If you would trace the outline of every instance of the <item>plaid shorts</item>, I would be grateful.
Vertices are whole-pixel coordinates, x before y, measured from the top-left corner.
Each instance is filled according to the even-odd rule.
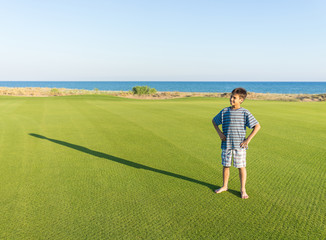
[[[222,159],[222,165],[225,167],[229,167],[231,166],[232,158],[232,154],[233,156],[233,166],[237,168],[247,167],[246,166],[246,149],[242,149],[222,149],[222,155],[221,153]]]

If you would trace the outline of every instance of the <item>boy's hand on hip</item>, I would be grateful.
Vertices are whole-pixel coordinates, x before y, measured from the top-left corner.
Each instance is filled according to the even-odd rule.
[[[240,144],[241,149],[242,148],[248,148],[248,143],[249,145],[250,140],[246,139]]]
[[[219,135],[219,136],[222,141],[226,141],[226,136],[222,133],[220,134]]]

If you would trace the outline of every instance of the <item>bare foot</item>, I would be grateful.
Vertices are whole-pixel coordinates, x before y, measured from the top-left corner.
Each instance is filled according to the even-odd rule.
[[[226,187],[222,187],[220,188],[215,190],[214,192],[216,193],[220,193],[228,190],[228,188]]]
[[[241,191],[241,198],[244,199],[248,199],[249,197],[247,193],[245,192],[247,191]]]

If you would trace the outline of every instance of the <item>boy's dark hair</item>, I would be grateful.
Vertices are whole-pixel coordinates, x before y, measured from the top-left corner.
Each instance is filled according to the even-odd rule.
[[[242,88],[236,88],[232,91],[232,95],[236,94],[240,95],[238,96],[243,99],[244,101],[247,95],[247,93],[246,89]]]

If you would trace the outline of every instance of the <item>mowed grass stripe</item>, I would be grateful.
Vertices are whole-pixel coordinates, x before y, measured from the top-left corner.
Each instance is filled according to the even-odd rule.
[[[6,127],[9,131],[7,134],[7,142],[11,145],[6,149],[11,149],[15,155],[14,159],[10,159],[12,163],[16,163],[14,170],[16,174],[16,183],[14,182],[17,187],[17,191],[15,192],[16,198],[15,197],[16,203],[12,202],[9,204],[15,204],[11,213],[12,226],[18,223],[25,226],[25,228],[19,228],[15,231],[15,236],[29,236],[34,237],[38,236],[33,234],[37,228],[34,221],[38,219],[37,208],[39,205],[39,197],[37,192],[42,182],[36,180],[43,180],[39,178],[39,174],[41,163],[38,158],[33,158],[33,154],[30,152],[34,150],[29,141],[28,131],[26,131],[26,127],[33,127],[33,121],[27,117],[29,109],[28,105],[26,106],[21,106],[20,109],[16,109],[13,115],[15,119],[10,119],[6,125]],[[2,159],[8,157],[8,154],[2,155]],[[25,111],[26,115],[22,115],[20,114]],[[17,164],[21,161],[22,164]],[[37,108],[30,108],[34,110]],[[9,138],[12,141],[8,141]],[[41,232],[37,231],[35,232],[39,233]]]
[[[57,155],[62,159],[60,163],[61,172],[61,178],[60,185],[64,188],[56,190],[61,194],[60,200],[62,209],[56,216],[56,225],[52,224],[55,232],[59,232],[65,236],[72,236],[82,238],[86,235],[90,237],[97,233],[101,233],[104,224],[108,219],[109,214],[106,210],[105,203],[112,200],[108,194],[110,188],[108,187],[109,177],[102,177],[106,175],[110,176],[103,167],[103,161],[98,158],[62,144],[73,144],[77,146],[89,146],[92,136],[86,135],[90,127],[85,116],[76,108],[70,104],[70,99],[64,99],[61,103],[56,102],[55,104],[60,106],[64,105],[63,109],[55,112],[63,118],[57,119],[60,124],[54,126],[52,131],[48,133],[46,137],[55,141],[36,139],[39,141],[45,141],[50,145],[57,149]]]
[[[28,216],[29,212],[33,212],[33,205],[30,203],[35,201],[33,193],[34,189],[35,189],[31,180],[35,174],[35,167],[37,166],[30,153],[32,148],[28,140],[28,136],[25,133],[25,128],[29,125],[34,123],[26,117],[20,115],[20,111],[24,110],[26,101],[22,99],[17,99],[17,103],[21,103],[5,112],[2,120],[4,123],[4,127],[3,136],[5,140],[2,142],[1,147],[4,151],[1,151],[1,159],[2,165],[6,166],[6,170],[2,182],[2,188],[6,189],[4,196],[5,196],[3,204],[5,209],[6,214],[2,214],[6,220],[6,216],[10,216],[5,225],[0,225],[5,227],[4,233],[10,229],[16,232],[18,236],[29,231],[27,227],[23,232],[21,228],[16,229],[17,222],[23,225],[32,220]]]
[[[33,199],[38,199],[39,201],[31,203],[24,200],[20,201],[28,206],[33,206],[35,207],[31,210],[20,211],[24,216],[17,217],[18,220],[26,219],[26,223],[31,230],[39,229],[35,234],[42,235],[42,228],[37,225],[46,226],[45,223],[57,230],[61,228],[64,235],[68,232],[67,226],[71,226],[74,228],[70,232],[77,231],[76,224],[71,224],[77,220],[75,216],[81,217],[73,210],[79,207],[73,205],[78,202],[74,197],[71,202],[71,197],[77,195],[70,190],[76,190],[76,185],[72,184],[78,182],[76,165],[71,164],[75,158],[69,156],[66,158],[59,153],[65,152],[51,144],[49,153],[54,154],[55,158],[43,159],[35,167],[35,171],[40,166],[49,164],[52,168],[47,168],[47,175],[42,177],[40,173],[30,174],[34,179],[25,182],[25,186],[22,188],[26,191],[21,195],[27,196]],[[61,111],[56,111],[55,106],[48,104],[47,107],[54,111],[50,113],[52,119],[55,115],[60,114],[64,119],[56,118],[54,123],[46,119],[46,123],[53,129],[56,134],[61,133],[68,133],[62,126],[73,126],[69,121],[69,116],[68,111],[65,111],[65,105],[59,103],[61,106]],[[45,213],[40,216],[38,214],[37,207],[39,203]],[[27,227],[22,234],[26,236],[33,236]],[[35,220],[27,216],[37,216]],[[27,135],[28,131],[26,131],[24,137],[31,137]],[[31,187],[35,184],[37,184],[37,189]],[[55,209],[51,210],[51,205],[55,205]],[[94,189],[91,184],[87,189]],[[70,182],[71,175],[72,176],[76,177]],[[82,190],[88,182],[84,182]],[[37,194],[33,194],[34,190],[38,190]],[[69,221],[71,215],[75,218]],[[43,187],[44,184],[48,184],[47,188]],[[64,221],[60,221],[62,217],[66,220]],[[30,157],[29,160],[37,160]],[[29,168],[23,167],[25,171]],[[67,170],[72,170],[72,172],[68,172]],[[57,102],[53,104],[59,104]],[[80,235],[82,238],[83,234]],[[18,131],[22,133],[23,131]]]

